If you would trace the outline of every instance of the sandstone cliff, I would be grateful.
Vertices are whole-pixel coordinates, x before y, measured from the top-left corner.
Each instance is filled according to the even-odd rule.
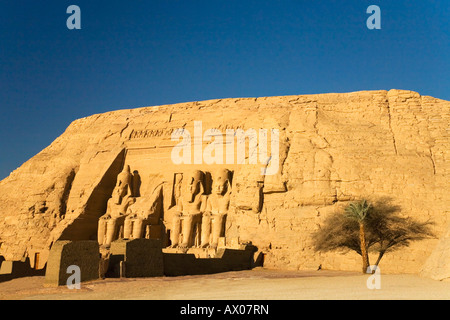
[[[74,121],[53,143],[0,182],[0,254],[7,260],[19,260],[26,256],[40,268],[45,264],[50,246],[56,240],[80,240],[95,239],[98,219],[104,213],[118,174],[125,164],[138,171],[142,181],[141,193],[145,193],[157,183],[164,182],[164,225],[169,229],[171,198],[174,174],[189,169],[211,170],[216,166],[228,168],[234,172],[231,205],[226,224],[226,236],[252,241],[265,256],[265,267],[289,269],[318,269],[359,270],[360,258],[353,253],[316,254],[312,249],[311,235],[328,215],[339,210],[350,201],[364,197],[374,200],[388,196],[402,208],[402,215],[415,217],[419,221],[433,221],[438,238],[447,232],[450,209],[450,102],[437,99],[409,91],[391,90],[336,94],[215,100],[117,111],[92,116]],[[171,152],[178,141],[171,141],[171,134],[182,127],[194,133],[194,121],[202,121],[202,132],[214,128],[225,134],[226,129],[278,129],[280,148],[279,172],[273,176],[260,176],[260,165],[217,165],[213,164],[177,165],[171,161]],[[380,264],[382,272],[419,272],[437,244],[437,238],[414,243],[409,247],[387,255]],[[256,195],[257,185],[263,186],[262,195]],[[255,205],[259,200],[261,207],[255,210]]]

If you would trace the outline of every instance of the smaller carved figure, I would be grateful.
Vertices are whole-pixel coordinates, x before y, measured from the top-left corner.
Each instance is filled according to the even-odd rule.
[[[183,175],[180,173],[176,174],[175,175],[173,191],[173,194],[175,205],[178,206],[180,205],[182,191],[182,187]]]

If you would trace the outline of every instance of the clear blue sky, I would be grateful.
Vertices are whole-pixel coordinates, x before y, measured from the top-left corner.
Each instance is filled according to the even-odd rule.
[[[422,94],[450,100],[450,1],[446,0],[344,0],[339,1],[319,0],[264,1],[260,0],[212,0],[104,1],[98,0],[46,1],[0,0],[0,178],[4,178],[13,170],[47,146],[75,119],[93,114],[120,109],[218,98],[308,94],[397,88],[417,91]],[[368,30],[366,8],[373,3],[381,8],[382,30]],[[67,30],[67,7],[73,3],[81,8],[81,30]]]

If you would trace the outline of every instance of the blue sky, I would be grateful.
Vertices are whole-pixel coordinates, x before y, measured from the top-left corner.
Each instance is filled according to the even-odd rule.
[[[220,98],[308,94],[397,88],[415,91],[450,101],[450,4],[448,0],[395,1],[377,0],[316,1],[296,0],[263,1],[259,0],[198,0],[118,1],[52,0],[46,1],[0,0],[0,151],[0,180],[47,146],[75,119],[112,110]],[[368,5],[377,5],[381,8],[382,30],[369,30],[366,26]],[[70,30],[66,28],[67,7],[73,4],[81,8],[81,30]]]

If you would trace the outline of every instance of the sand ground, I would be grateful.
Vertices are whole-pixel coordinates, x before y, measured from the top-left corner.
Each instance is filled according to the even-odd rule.
[[[175,277],[164,277],[137,279],[113,279],[99,280],[83,283],[80,290],[70,290],[64,286],[56,288],[47,288],[43,286],[44,277],[35,277],[16,279],[0,283],[0,300],[118,300],[273,300],[329,300],[333,299],[370,300],[408,300],[412,299],[427,300],[450,300],[450,282],[441,282],[423,278],[416,275],[381,275],[381,289],[371,290],[367,288],[367,281],[370,276],[351,272],[319,271],[280,271],[261,269],[255,269],[250,271],[229,272],[211,275]]]

